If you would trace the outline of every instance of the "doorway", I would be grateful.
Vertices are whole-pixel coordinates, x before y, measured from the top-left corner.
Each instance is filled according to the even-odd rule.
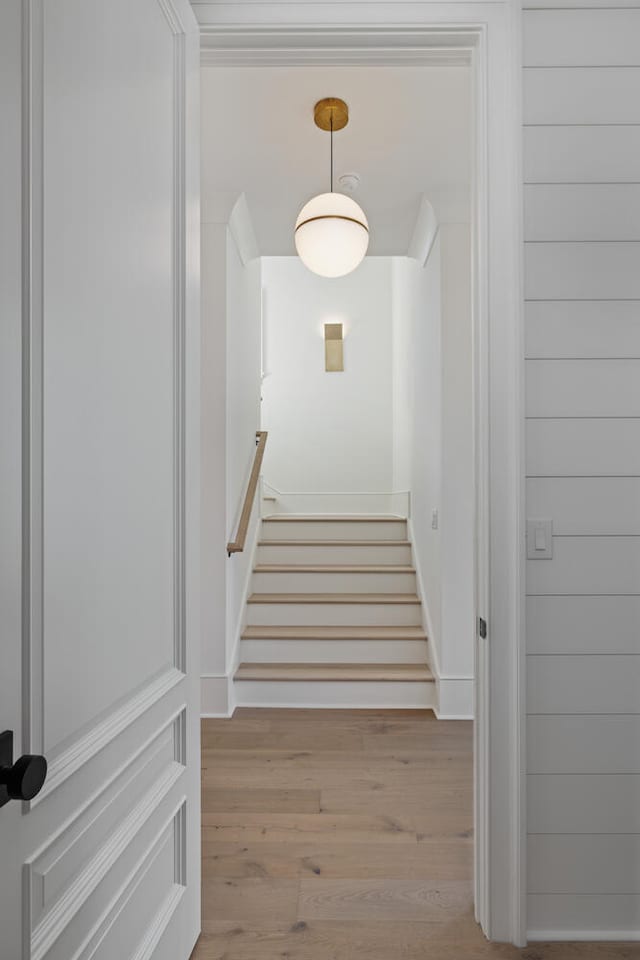
[[[517,542],[519,510],[519,410],[516,367],[517,345],[517,267],[504,278],[504,263],[513,264],[516,198],[513,192],[516,176],[506,108],[510,108],[508,96],[498,78],[506,60],[506,46],[497,44],[490,62],[486,57],[486,25],[445,33],[440,29],[411,32],[411,50],[407,52],[407,37],[398,32],[374,39],[363,40],[376,48],[358,52],[357,62],[375,64],[386,58],[421,60],[441,59],[446,45],[448,57],[464,57],[474,75],[474,166],[472,190],[474,357],[476,437],[476,609],[488,623],[493,650],[506,652],[500,665],[490,658],[485,636],[477,639],[475,680],[476,914],[489,936],[517,941],[522,938],[518,879],[522,869],[521,844],[521,740],[520,707],[508,691],[519,688],[519,552]],[[262,45],[263,61],[284,66],[305,62],[306,48],[321,42],[313,33],[262,37],[255,31],[251,41]],[[331,63],[354,64],[352,34],[335,32],[331,50],[316,54]],[[489,737],[490,716],[495,711],[516,721]],[[205,62],[216,63],[215,30],[208,30]],[[487,144],[501,143],[502,156],[494,149],[491,169],[487,164]],[[494,788],[501,782],[509,786],[501,801]],[[494,818],[502,801],[509,816]],[[489,526],[489,505],[500,505]],[[227,44],[223,57],[227,64],[234,59]],[[503,883],[505,898],[494,896]],[[492,204],[488,203],[489,183],[492,187]],[[487,371],[491,351],[491,380]],[[493,790],[489,809],[489,782]],[[491,438],[486,425],[492,420]],[[491,541],[491,570],[488,560]],[[238,51],[238,63],[245,55]]]

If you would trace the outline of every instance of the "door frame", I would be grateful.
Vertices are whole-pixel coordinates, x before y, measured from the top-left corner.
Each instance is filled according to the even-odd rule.
[[[476,612],[488,622],[488,639],[476,638],[474,751],[475,915],[489,939],[526,944],[525,852],[526,848],[524,650],[524,451],[522,243],[522,192],[520,170],[520,19],[516,3],[421,3],[421,22],[407,26],[392,22],[369,24],[291,25],[269,19],[269,3],[260,4],[260,25],[216,21],[207,2],[195,2],[201,25],[201,61],[203,65],[247,66],[358,65],[420,65],[468,62],[471,66],[474,104],[474,180],[472,192],[474,375],[476,491]],[[392,4],[375,4],[391,15]],[[306,3],[296,5],[305,21]],[[238,17],[247,16],[245,4]]]

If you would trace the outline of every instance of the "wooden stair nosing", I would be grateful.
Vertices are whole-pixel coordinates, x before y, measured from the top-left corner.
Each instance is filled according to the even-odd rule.
[[[258,540],[258,546],[295,547],[303,546],[354,547],[365,547],[369,546],[378,547],[411,547],[411,542],[407,540],[394,540],[390,539],[382,540],[314,540],[310,539],[304,540],[282,540],[274,539],[272,540]]]
[[[254,572],[259,573],[369,573],[392,573],[415,574],[415,567],[408,565],[396,564],[283,564],[261,563],[254,566]]]
[[[246,640],[336,640],[340,641],[353,640],[380,640],[392,642],[406,640],[428,641],[427,633],[419,626],[374,626],[294,625],[247,625],[240,638]]]
[[[275,522],[298,522],[302,523],[315,522],[329,522],[333,523],[338,522],[370,522],[391,523],[406,522],[406,517],[391,515],[324,515],[320,514],[308,515],[277,514],[267,516],[262,518],[262,522],[266,523]]]
[[[280,681],[335,681],[370,682],[433,682],[434,678],[427,664],[359,664],[335,664],[313,663],[306,664],[288,663],[241,663],[234,676],[235,680]]]
[[[286,603],[310,604],[314,603],[325,604],[405,604],[420,605],[421,601],[417,595],[411,594],[376,593],[372,594],[358,593],[352,594],[340,593],[254,593],[248,597],[247,603],[252,604],[262,603],[267,604]]]

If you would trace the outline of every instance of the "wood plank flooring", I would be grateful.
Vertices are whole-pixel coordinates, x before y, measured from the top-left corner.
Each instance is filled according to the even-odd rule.
[[[416,711],[335,711],[239,709],[231,720],[203,720],[203,933],[191,960],[508,960],[639,960],[638,944],[535,944],[523,950],[487,943],[473,919],[472,884],[472,734],[471,723],[436,721],[431,713]]]

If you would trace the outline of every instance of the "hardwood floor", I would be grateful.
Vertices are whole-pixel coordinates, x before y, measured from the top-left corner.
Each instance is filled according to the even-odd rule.
[[[523,950],[487,943],[473,919],[472,884],[472,732],[470,723],[436,721],[431,713],[414,711],[329,711],[239,709],[231,720],[203,720],[203,933],[192,960],[531,960],[639,960],[639,944],[535,944]]]

